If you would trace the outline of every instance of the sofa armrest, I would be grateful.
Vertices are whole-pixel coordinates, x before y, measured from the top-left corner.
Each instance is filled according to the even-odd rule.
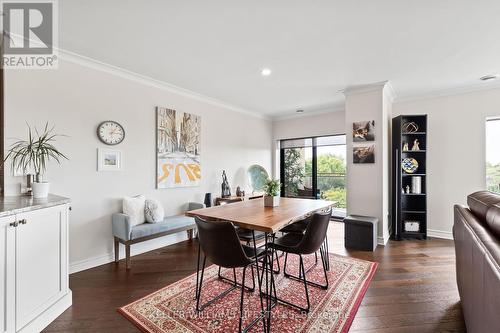
[[[200,203],[193,202],[189,202],[188,204],[188,208],[187,210],[189,211],[199,209],[205,208],[205,205]]]
[[[130,240],[131,231],[132,227],[130,223],[130,219],[128,215],[120,213],[116,213],[112,215],[112,231],[114,236],[126,241]]]

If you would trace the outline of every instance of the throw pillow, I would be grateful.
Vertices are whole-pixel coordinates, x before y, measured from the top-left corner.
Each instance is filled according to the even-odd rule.
[[[145,207],[145,201],[146,199],[144,195],[140,195],[133,197],[123,197],[123,213],[129,216],[131,225],[134,226],[145,222],[145,213],[144,215]]]
[[[155,223],[160,222],[164,220],[164,210],[161,204],[158,200],[152,199],[146,199],[145,204],[145,217],[147,222],[151,223]]]

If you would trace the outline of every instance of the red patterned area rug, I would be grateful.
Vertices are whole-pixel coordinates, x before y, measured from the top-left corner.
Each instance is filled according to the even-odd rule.
[[[347,332],[377,268],[377,263],[336,255],[330,254],[329,288],[325,290],[311,286],[308,287],[311,307],[310,313],[305,314],[281,304],[273,308],[272,313],[271,330],[275,332]],[[218,301],[212,304],[198,314],[195,309],[196,302],[194,298],[196,281],[196,273],[119,309],[117,310],[144,332],[236,332],[238,328],[240,296],[241,289],[237,288]],[[303,283],[286,278],[281,274],[275,276],[278,297],[306,307],[306,301]],[[201,302],[203,303],[230,287],[229,283],[221,281],[217,276],[218,266],[212,265],[205,270]],[[260,301],[257,292],[246,292],[244,298],[244,325],[250,323],[260,312]],[[308,280],[323,284],[324,278],[321,260],[307,275]],[[289,255],[286,273],[298,273],[298,256]],[[314,263],[314,255],[304,257],[306,269]],[[263,329],[262,320],[252,328],[250,332],[261,332]],[[252,286],[251,270],[247,269],[246,286]],[[223,270],[223,276],[233,279],[232,270]],[[237,279],[241,282],[241,269],[237,274]],[[280,257],[281,269],[285,257]]]

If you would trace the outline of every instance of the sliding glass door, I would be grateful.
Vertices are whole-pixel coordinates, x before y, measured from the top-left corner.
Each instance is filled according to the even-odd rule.
[[[305,138],[288,140],[282,140],[280,144],[281,178],[284,185],[282,189],[282,196],[289,197],[332,200],[337,202],[337,207],[334,211],[334,215],[338,217],[345,217],[346,199],[345,181],[346,163],[346,139],[345,135],[336,135],[334,136],[329,136]]]

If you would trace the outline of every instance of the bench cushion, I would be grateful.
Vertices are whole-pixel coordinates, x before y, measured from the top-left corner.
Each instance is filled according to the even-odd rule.
[[[132,240],[148,236],[173,230],[180,228],[186,227],[190,227],[195,228],[195,223],[193,218],[182,215],[175,216],[170,216],[165,218],[162,222],[152,223],[145,223],[134,226],[131,231],[131,235],[130,239]]]

